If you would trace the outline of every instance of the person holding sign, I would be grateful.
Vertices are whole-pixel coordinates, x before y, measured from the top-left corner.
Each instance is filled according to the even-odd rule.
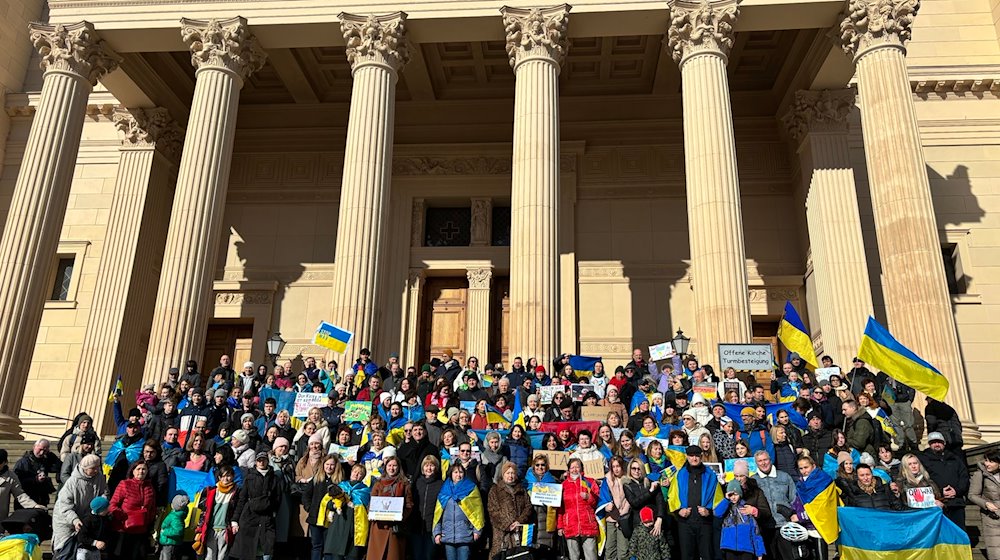
[[[435,543],[444,545],[447,560],[469,560],[472,543],[478,541],[485,525],[485,519],[482,500],[477,485],[470,478],[466,478],[466,468],[458,464],[453,464],[449,469],[448,478],[442,486],[437,498],[437,503],[435,507],[433,531]]]
[[[499,467],[492,487],[489,492],[487,503],[493,530],[492,545],[489,556],[491,559],[502,550],[516,547],[521,544],[528,545],[533,544],[535,513],[526,489],[519,479],[517,465],[509,461],[503,461]],[[527,539],[521,536],[527,534]]]
[[[944,508],[942,491],[932,479],[918,457],[913,454],[905,454],[902,459],[901,477],[893,485],[893,491],[903,504],[909,508],[914,508],[925,503],[926,499],[914,499],[925,497],[929,494],[933,495],[934,504],[938,507]]]
[[[563,484],[563,504],[557,511],[557,520],[558,534],[566,539],[570,560],[597,560],[597,537],[599,533],[596,515],[596,506],[598,501],[599,485],[592,479],[583,476],[584,464],[579,458],[573,458],[567,462],[567,476]]]
[[[404,534],[397,532],[401,522],[389,521],[371,521],[369,533],[369,544],[366,559],[371,560],[404,560],[406,548]],[[382,464],[383,476],[372,485],[371,494],[372,498],[381,497],[404,497],[403,520],[407,519],[414,506],[411,486],[401,472],[401,464],[397,456],[386,457]]]

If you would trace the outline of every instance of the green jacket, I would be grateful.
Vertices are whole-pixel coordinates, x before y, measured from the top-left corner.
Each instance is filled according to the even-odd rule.
[[[179,545],[183,543],[183,538],[185,526],[185,519],[187,515],[187,509],[179,511],[175,511],[171,510],[163,520],[160,527],[159,538],[160,545]]]

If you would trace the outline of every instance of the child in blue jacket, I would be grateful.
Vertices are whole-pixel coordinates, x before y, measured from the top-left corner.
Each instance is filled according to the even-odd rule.
[[[764,542],[755,518],[751,515],[745,515],[739,511],[746,504],[743,500],[743,489],[738,480],[731,480],[726,488],[726,497],[730,503],[728,509],[721,515],[723,522],[720,547],[724,553],[725,560],[761,560],[765,553]]]

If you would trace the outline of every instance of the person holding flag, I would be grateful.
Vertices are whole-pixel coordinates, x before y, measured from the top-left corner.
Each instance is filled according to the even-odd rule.
[[[448,477],[442,486],[437,498],[434,514],[433,531],[435,544],[444,545],[447,560],[469,560],[472,544],[480,539],[485,523],[485,518],[482,500],[478,487],[471,478],[466,478],[466,468],[459,464],[453,464],[448,471]]]
[[[714,559],[713,546],[713,515],[721,516],[728,505],[722,489],[714,472],[708,469],[702,462],[702,448],[693,445],[686,448],[687,462],[677,473],[674,480],[668,487],[667,503],[669,511],[676,514],[678,518],[678,532],[681,555],[684,560],[710,560]]]
[[[559,536],[566,539],[570,560],[597,560],[600,533],[596,511],[599,493],[599,486],[594,480],[583,476],[583,462],[576,457],[568,461],[566,479],[562,482],[563,493],[562,504],[557,511],[557,524]]]
[[[818,367],[818,362],[809,333],[795,308],[790,301],[786,301],[783,316],[779,324],[777,336],[788,350],[790,354],[789,362],[791,362],[791,357],[796,354],[798,358],[813,369]]]
[[[535,510],[530,501],[529,495],[518,475],[517,464],[504,460],[497,469],[494,482],[489,492],[487,503],[493,533],[492,544],[489,557],[493,558],[503,550],[521,546],[532,546],[536,540]]]

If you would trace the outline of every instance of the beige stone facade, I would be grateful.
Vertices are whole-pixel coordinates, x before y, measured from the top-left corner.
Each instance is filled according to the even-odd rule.
[[[627,361],[632,349],[668,340],[679,327],[693,337],[691,352],[715,364],[717,343],[773,340],[785,300],[794,303],[811,329],[816,349],[848,366],[870,313],[951,380],[949,400],[967,421],[968,435],[1000,440],[995,342],[1000,332],[1000,0],[686,0],[503,5],[485,2],[324,4],[313,0],[197,3],[50,0],[46,23],[38,0],[17,0],[0,23],[0,88],[7,111],[0,115],[0,217],[0,433],[61,434],[64,418],[86,409],[101,418],[113,380],[121,374],[129,393],[191,357],[209,371],[222,350],[259,363],[267,361],[265,340],[276,331],[288,342],[280,360],[312,355],[345,360],[367,345],[380,363],[393,351],[411,365],[444,348],[485,361],[534,356],[546,364],[558,351],[600,356],[611,366]],[[348,356],[333,356],[310,342],[314,329],[326,319],[358,334]]]

